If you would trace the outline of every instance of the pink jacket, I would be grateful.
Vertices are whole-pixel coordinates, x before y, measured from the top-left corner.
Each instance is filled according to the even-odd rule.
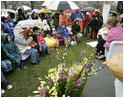
[[[40,48],[39,50],[42,51],[42,49],[41,44],[44,43],[45,43],[45,41],[42,35],[40,34],[36,36],[38,37],[37,38]]]
[[[108,31],[108,35],[103,38],[106,42],[104,45],[104,47],[109,48],[112,41],[123,41],[123,29],[121,25],[122,24],[117,24],[117,26],[112,28]]]

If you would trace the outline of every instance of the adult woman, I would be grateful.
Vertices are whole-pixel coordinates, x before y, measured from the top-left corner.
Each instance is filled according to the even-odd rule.
[[[27,40],[25,40],[24,35],[24,30],[22,29],[18,30],[21,31],[19,33],[15,33],[15,40],[14,41],[18,47],[22,55],[23,54],[30,54],[31,56],[31,63],[33,64],[37,64],[39,60],[38,51],[38,50],[30,47],[29,45],[33,40],[34,39],[30,36]],[[19,28],[18,27],[18,29],[19,29]]]
[[[107,21],[108,35],[107,36],[103,35],[102,34],[103,42],[105,43],[101,43],[105,45],[99,47],[99,45],[97,45],[97,50],[99,50],[100,51],[101,49],[101,53],[100,56],[96,57],[99,59],[101,59],[105,58],[104,52],[104,48],[109,48],[112,41],[122,41],[123,39],[123,29],[121,25],[121,24],[118,23],[118,21],[116,17],[109,17]]]

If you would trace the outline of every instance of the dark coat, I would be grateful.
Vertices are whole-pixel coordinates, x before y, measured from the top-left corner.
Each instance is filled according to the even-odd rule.
[[[90,24],[89,24],[93,30],[98,29],[99,30],[102,26],[103,25],[103,18],[101,14],[98,14],[98,15],[94,15],[90,18]],[[96,18],[98,18],[96,19]],[[97,20],[97,19],[99,19]]]
[[[80,32],[80,26],[76,24],[76,21],[73,26],[72,24],[72,31],[74,35]]]
[[[53,24],[54,26],[58,26],[59,24],[59,16],[60,14],[59,13],[55,13],[52,18],[54,20]]]

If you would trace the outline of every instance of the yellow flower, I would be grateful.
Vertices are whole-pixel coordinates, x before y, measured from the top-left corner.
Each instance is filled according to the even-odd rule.
[[[92,69],[91,73],[92,72],[95,74],[97,74],[96,70]]]
[[[44,81],[40,81],[41,84],[46,84],[46,82]]]
[[[53,68],[48,71],[50,73],[51,73],[55,71],[55,68]]]
[[[51,95],[54,95],[52,96],[57,97],[57,91],[55,89]]]
[[[68,68],[63,69],[67,72]]]
[[[46,89],[47,88],[49,91],[50,87],[47,85]]]
[[[42,87],[38,87],[38,90],[42,89],[40,88]]]
[[[84,64],[88,62],[88,60],[85,56],[83,60],[84,62]]]

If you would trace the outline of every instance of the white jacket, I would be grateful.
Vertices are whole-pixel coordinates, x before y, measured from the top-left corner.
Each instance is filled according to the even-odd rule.
[[[43,22],[43,31],[50,31],[50,28],[48,24],[47,25],[47,20],[44,19]]]
[[[24,53],[26,50],[32,48],[28,45],[33,41],[33,39],[32,37],[29,37],[26,41],[24,37],[24,36],[20,34],[16,34],[14,42],[15,42],[19,49],[21,53],[21,54],[25,54]]]

